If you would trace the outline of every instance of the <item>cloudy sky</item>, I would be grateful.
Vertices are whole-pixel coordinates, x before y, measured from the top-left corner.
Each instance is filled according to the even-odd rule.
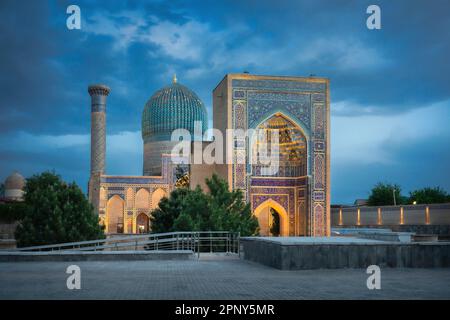
[[[140,135],[140,119],[144,104],[154,91],[170,83],[172,74],[176,72],[180,82],[197,92],[208,108],[211,123],[212,90],[225,74],[247,71],[254,74],[306,76],[312,74],[329,78],[331,82],[332,203],[352,203],[354,199],[367,197],[369,189],[378,181],[399,183],[405,192],[425,186],[441,186],[450,192],[450,15],[449,0],[419,1],[404,0],[388,1],[283,1],[176,1],[18,1],[1,0],[0,7],[0,180],[16,169],[26,176],[53,169],[67,180],[75,180],[85,191],[89,172],[90,99],[87,90],[87,84],[101,82],[111,87],[107,110],[107,173],[139,175],[142,170],[142,141]],[[366,29],[366,9],[371,3],[381,6],[382,30]],[[66,26],[66,7],[76,3],[81,9],[81,30],[68,30]]]

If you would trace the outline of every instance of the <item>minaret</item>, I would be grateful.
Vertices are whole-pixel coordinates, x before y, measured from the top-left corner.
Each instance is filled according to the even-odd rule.
[[[106,99],[111,89],[105,85],[97,84],[99,85],[91,85],[88,87],[88,91],[91,97],[91,158],[90,177],[88,187],[89,199],[98,213],[99,213],[100,190],[100,176],[105,173],[106,138]]]
[[[106,99],[111,89],[105,85],[91,85],[88,87],[88,91],[91,97],[91,175],[97,173],[104,174],[105,170],[106,137]]]

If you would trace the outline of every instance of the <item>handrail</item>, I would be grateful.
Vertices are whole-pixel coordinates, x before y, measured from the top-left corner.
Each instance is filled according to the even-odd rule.
[[[236,232],[222,231],[190,231],[180,232],[156,233],[117,237],[102,239],[74,242],[17,248],[11,251],[55,251],[59,252],[70,251],[86,251],[109,250],[121,250],[127,248],[134,250],[142,249],[149,250],[191,250],[199,255],[202,250],[212,252],[239,253],[239,242],[240,234]]]

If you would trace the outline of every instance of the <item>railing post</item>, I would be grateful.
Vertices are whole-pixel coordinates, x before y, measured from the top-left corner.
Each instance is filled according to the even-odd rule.
[[[200,256],[200,233],[198,232],[196,233],[197,237],[197,246],[198,260]]]
[[[227,233],[226,236],[226,244],[225,242],[226,249],[225,247],[226,250],[227,255],[229,251],[228,252],[229,237],[229,233]]]
[[[210,244],[210,253],[214,252],[212,250],[212,234],[213,233],[209,232]]]
[[[237,244],[238,248],[237,246],[238,255],[240,258],[240,232],[238,232]]]

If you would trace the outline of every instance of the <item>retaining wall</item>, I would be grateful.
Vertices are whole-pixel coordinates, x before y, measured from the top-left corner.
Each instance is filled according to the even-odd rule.
[[[369,240],[356,242],[348,242],[342,241],[334,243],[332,239],[324,243],[310,241],[305,243],[300,240],[296,243],[292,240],[288,243],[260,238],[242,238],[241,242],[244,259],[260,263],[272,267],[283,270],[352,268],[366,268],[370,265],[377,265],[381,267],[423,268],[450,267],[450,242],[414,243],[395,243]]]

